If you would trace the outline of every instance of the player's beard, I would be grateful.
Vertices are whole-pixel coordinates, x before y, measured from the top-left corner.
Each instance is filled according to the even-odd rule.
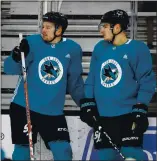
[[[48,35],[45,35],[41,34],[42,38],[45,42],[50,43],[54,38],[55,37],[50,37],[49,39]]]
[[[107,36],[104,32],[102,35],[104,40],[107,41],[109,41]]]
[[[103,37],[105,41],[110,41],[110,39],[104,35]]]
[[[114,37],[110,37],[106,35],[103,36],[103,37],[105,41],[110,41],[108,42],[112,41],[112,38]]]

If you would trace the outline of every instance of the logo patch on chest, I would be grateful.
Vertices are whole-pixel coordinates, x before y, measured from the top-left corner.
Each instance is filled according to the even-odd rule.
[[[101,82],[101,83],[104,87],[109,88],[114,86],[118,84],[121,79],[122,75],[122,70],[120,66],[117,61],[116,61],[112,59],[108,59],[108,60],[104,62],[101,66],[100,76]]]
[[[39,63],[38,68],[39,77],[42,82],[49,85],[53,84],[57,84],[55,83],[59,82],[63,75],[63,67],[60,61],[55,57],[49,56],[50,57],[46,57],[42,59]]]

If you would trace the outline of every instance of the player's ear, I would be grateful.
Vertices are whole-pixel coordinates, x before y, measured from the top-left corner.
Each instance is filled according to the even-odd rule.
[[[120,24],[116,24],[115,26],[114,24],[114,31],[113,29],[114,34],[115,34],[119,33],[121,29],[121,25]]]

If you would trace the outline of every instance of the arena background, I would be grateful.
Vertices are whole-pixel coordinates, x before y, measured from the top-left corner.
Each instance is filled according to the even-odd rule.
[[[10,130],[9,109],[10,101],[17,83],[18,76],[6,75],[3,71],[3,66],[4,60],[10,53],[14,46],[18,45],[19,41],[18,35],[21,31],[24,35],[24,36],[39,33],[41,29],[41,21],[42,15],[48,11],[59,11],[67,15],[69,21],[69,25],[65,33],[65,37],[70,38],[79,43],[83,50],[83,58],[82,62],[83,68],[83,78],[85,80],[89,71],[89,65],[91,57],[91,53],[95,44],[101,39],[97,26],[100,21],[101,15],[112,9],[123,9],[129,14],[130,20],[130,25],[127,32],[129,38],[141,40],[147,44],[151,52],[153,63],[153,69],[156,74],[157,79],[157,1],[113,1],[99,0],[95,1],[89,0],[75,0],[31,1],[1,1],[1,114],[2,118],[1,139],[1,146],[4,150],[8,158],[11,158],[11,154],[14,146],[11,142]],[[66,98],[65,107],[64,109],[70,131],[71,142],[74,154],[73,160],[97,160],[96,152],[93,150],[92,133],[91,129],[79,119],[79,109],[67,93]],[[156,160],[156,150],[157,152],[156,143],[157,129],[156,125],[157,109],[157,88],[149,106],[149,118],[150,124],[149,128],[145,134],[144,150],[149,160]],[[50,152],[46,149],[39,135],[38,137],[38,141],[35,147],[35,155],[37,160],[45,160],[54,159]]]

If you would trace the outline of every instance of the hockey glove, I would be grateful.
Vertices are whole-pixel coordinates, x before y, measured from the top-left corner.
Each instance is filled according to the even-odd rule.
[[[137,104],[133,106],[132,111],[132,115],[131,113],[133,122],[132,127],[132,129],[134,133],[139,134],[139,135],[144,133],[147,129],[149,124],[147,115],[148,107],[144,104]]]
[[[25,57],[28,55],[29,51],[29,45],[27,40],[26,39],[22,39],[21,43],[20,41],[20,46],[19,47],[17,46],[13,49],[12,56],[13,60],[16,62],[22,61],[21,60],[21,52],[24,52]]]
[[[81,108],[81,112],[80,117],[82,121],[86,123],[90,126],[93,127],[95,123],[98,119],[99,115],[97,108],[96,103],[94,99],[95,98],[83,98],[85,99],[81,99],[80,102]]]

